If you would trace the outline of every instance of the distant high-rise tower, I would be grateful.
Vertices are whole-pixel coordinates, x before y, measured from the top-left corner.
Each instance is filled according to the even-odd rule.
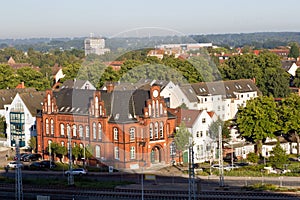
[[[84,42],[85,54],[86,55],[92,54],[101,55],[105,54],[105,53],[110,51],[110,49],[105,48],[105,40],[103,38],[99,38],[93,37],[92,33],[89,38],[86,38]]]

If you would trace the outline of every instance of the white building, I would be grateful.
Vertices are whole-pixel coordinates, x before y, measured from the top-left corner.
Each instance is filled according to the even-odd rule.
[[[245,107],[248,100],[258,97],[260,93],[258,89],[253,81],[249,79],[242,79],[238,80],[234,80],[213,82],[204,82],[192,84],[192,86],[197,96],[199,101],[198,105],[198,109],[204,109],[209,111],[213,111],[224,121],[236,118],[237,111],[240,106]]]
[[[184,123],[189,132],[192,134],[193,142],[194,159],[194,163],[201,163],[207,161],[211,161],[216,159],[217,149],[217,143],[216,139],[211,137],[209,133],[209,127],[213,121],[217,120],[216,115],[212,112],[208,113],[207,111],[203,110],[192,110],[180,109],[176,109],[174,114],[178,117],[178,123]],[[187,155],[187,152],[184,154]]]
[[[111,50],[106,48],[105,47],[105,40],[102,38],[89,37],[84,40],[84,44],[85,54],[86,56],[90,54],[102,55]]]
[[[13,147],[15,146],[18,141],[20,147],[29,147],[28,143],[31,137],[36,137],[36,119],[37,111],[42,109],[42,103],[44,99],[45,92],[31,92],[27,93],[20,93],[22,94],[17,93],[10,105],[7,105],[6,108],[5,115],[7,127],[6,131],[7,135],[7,142],[8,146]]]

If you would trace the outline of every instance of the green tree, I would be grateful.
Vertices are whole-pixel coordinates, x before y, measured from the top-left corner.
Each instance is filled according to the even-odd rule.
[[[297,134],[295,134],[297,142],[297,153],[299,156],[299,148],[300,138],[299,134],[300,128],[300,96],[296,94],[292,94],[287,98],[283,99],[280,106],[278,107],[279,119],[279,124],[283,133],[287,134],[289,132],[294,132]]]
[[[79,63],[74,63],[66,65],[65,66],[63,69],[63,73],[65,74],[65,77],[61,80],[62,82],[66,80],[72,80],[76,78],[77,78],[79,70],[80,70],[81,66],[81,64]]]
[[[252,163],[257,163],[259,159],[259,157],[256,153],[250,152],[249,154],[248,152],[247,159],[248,161]]]
[[[299,47],[297,43],[295,42],[294,41],[291,45],[291,46],[288,56],[289,57],[296,59],[299,57]]]
[[[188,149],[189,142],[191,137],[192,137],[191,133],[189,132],[184,123],[181,123],[177,130],[175,134],[174,140],[176,148],[176,149],[179,153],[179,163],[181,158],[183,152]]]
[[[15,76],[14,71],[9,65],[1,64],[0,65],[0,89],[14,88],[16,87],[18,83],[16,75]]]
[[[285,71],[281,67],[281,62],[280,57],[273,53],[266,51],[262,51],[259,56],[252,54],[241,55],[235,56],[230,57],[227,61],[219,66],[219,71],[221,72],[223,79],[231,80],[244,79],[249,79],[256,78],[256,84],[262,93],[267,96],[280,97],[284,97],[288,96],[290,92],[289,87],[289,77]]]
[[[293,84],[294,87],[300,88],[300,70],[297,70],[296,72],[296,76],[294,77]]]
[[[272,166],[278,168],[284,169],[284,165],[288,163],[289,162],[288,157],[285,150],[280,146],[280,142],[277,142],[276,146],[272,149],[271,154],[272,152],[272,156],[269,157],[269,160]]]
[[[37,145],[37,141],[36,137],[31,137],[28,144],[32,151],[35,152],[36,152]]]
[[[24,82],[26,87],[31,87],[35,88],[40,91],[42,91],[50,88],[50,81],[46,78],[45,78],[41,72],[35,70],[30,67],[23,67],[17,70],[17,75],[19,82]]]
[[[237,125],[242,137],[243,137],[248,141],[256,143],[256,153],[261,155],[263,141],[268,137],[274,137],[274,132],[278,130],[279,126],[278,123],[278,119],[277,106],[273,98],[274,97],[268,97],[262,96],[248,101],[246,107],[240,107],[238,112],[237,119]]]
[[[78,159],[79,158],[80,158],[82,154],[82,150],[79,145],[76,144],[73,148],[72,146],[72,155],[74,158],[74,162],[76,163]]]
[[[209,133],[211,138],[215,139],[215,140],[219,138],[219,128],[221,125],[222,136],[222,140],[224,141],[230,139],[230,130],[231,122],[229,121],[222,121],[219,117],[217,120],[212,122],[209,126]]]
[[[4,116],[0,116],[0,137],[6,137],[5,133],[6,135],[6,120]]]

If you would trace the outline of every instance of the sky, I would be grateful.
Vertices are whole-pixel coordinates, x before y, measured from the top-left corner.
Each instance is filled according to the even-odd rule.
[[[84,37],[89,36],[91,32],[96,36],[114,37],[121,36],[170,35],[209,34],[234,33],[265,32],[272,32],[287,31],[300,32],[300,23],[299,16],[300,0],[287,0],[283,1],[275,0],[253,0],[249,1],[237,0],[211,0],[207,1],[199,0],[153,0],[149,1],[141,0],[42,0],[3,0],[0,4],[1,5],[0,18],[0,39],[10,38],[59,37]]]

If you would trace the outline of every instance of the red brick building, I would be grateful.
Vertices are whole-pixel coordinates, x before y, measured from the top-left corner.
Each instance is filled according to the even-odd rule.
[[[136,169],[142,167],[147,167],[159,164],[167,164],[171,162],[170,150],[172,139],[176,124],[175,117],[168,112],[163,97],[160,96],[160,87],[156,85],[151,86],[149,85],[135,86],[130,89],[119,86],[113,87],[107,87],[107,90],[96,91],[86,90],[64,89],[57,91],[46,91],[42,112],[37,118],[38,152],[47,157],[49,143],[55,142],[63,146],[68,146],[68,142],[71,141],[72,146],[89,147],[93,156],[93,164],[98,164],[102,163],[119,168]]]

